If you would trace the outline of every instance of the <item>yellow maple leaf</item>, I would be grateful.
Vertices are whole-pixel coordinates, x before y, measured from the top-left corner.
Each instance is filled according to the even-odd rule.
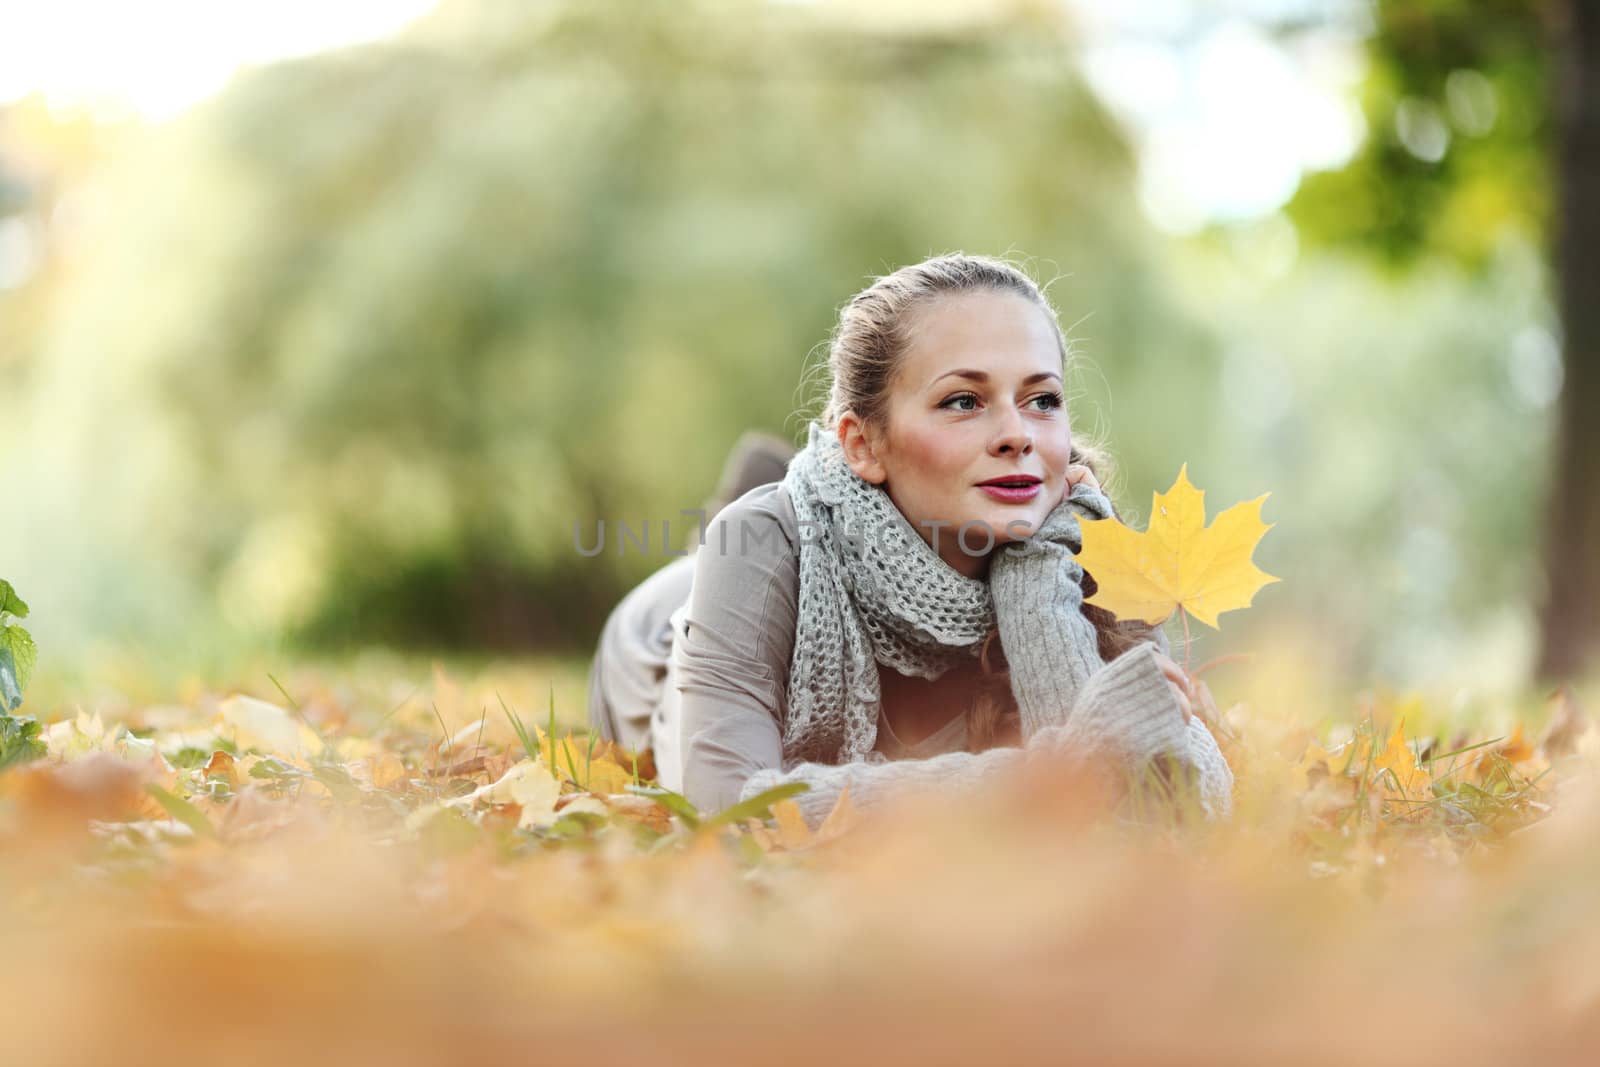
[[[612,756],[597,745],[591,750],[588,746],[589,742],[580,742],[570,735],[559,740],[549,737],[536,727],[535,731],[541,760],[548,766],[554,767],[560,776],[570,779],[581,789],[593,793],[622,794],[633,780],[632,772],[618,763]]]
[[[1380,780],[1386,794],[1412,802],[1408,808],[1421,812],[1421,803],[1433,797],[1431,772],[1427,765],[1418,765],[1410,746],[1406,742],[1403,735],[1403,720],[1397,722],[1382,751],[1373,761],[1373,767],[1380,772]],[[1385,769],[1391,774],[1381,774]]]
[[[1260,507],[1269,494],[1235,505],[1217,515],[1209,528],[1205,526],[1204,493],[1188,482],[1185,464],[1168,492],[1154,494],[1149,528],[1141,534],[1112,519],[1081,522],[1082,548],[1077,561],[1092,574],[1099,589],[1086,601],[1124,618],[1159,624],[1180,608],[1216,629],[1220,612],[1247,607],[1260,587],[1281,580],[1258,569],[1250,558],[1262,535],[1274,525],[1261,522]]]

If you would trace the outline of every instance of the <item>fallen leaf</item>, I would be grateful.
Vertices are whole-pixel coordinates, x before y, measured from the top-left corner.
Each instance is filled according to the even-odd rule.
[[[302,759],[317,742],[314,733],[293,718],[286,710],[270,703],[244,695],[234,695],[223,701],[219,708],[219,714],[223,723],[233,728],[235,745],[241,750],[253,748],[261,752]]]
[[[381,790],[390,788],[407,780],[409,775],[404,763],[395,754],[386,752],[369,758],[370,775],[373,787]]]
[[[230,784],[237,784],[236,766],[234,757],[226,751],[218,749],[214,752],[202,770],[202,776],[207,778],[216,776],[225,778]]]
[[[778,825],[778,836],[784,847],[790,850],[799,850],[813,843],[813,835],[806,823],[798,805],[794,800],[785,798],[772,804],[770,810]]]
[[[518,818],[518,827],[547,826],[557,818],[556,803],[561,794],[561,784],[541,761],[525,759],[510,767],[501,778],[468,794],[442,802],[443,807],[468,808],[479,802],[496,806],[516,804],[521,809]]]
[[[1548,758],[1566,755],[1576,751],[1580,737],[1590,728],[1590,722],[1568,686],[1563,685],[1550,695],[1547,704],[1552,710],[1550,719],[1537,744],[1537,749]]]
[[[1432,776],[1427,766],[1419,766],[1411,749],[1403,738],[1403,721],[1397,722],[1384,747],[1372,763],[1377,771],[1388,771],[1388,774],[1380,774],[1379,778],[1386,793],[1406,802],[1401,805],[1402,814],[1423,814],[1425,810],[1420,802],[1432,799]]]
[[[838,800],[818,828],[815,839],[819,842],[830,840],[847,832],[860,821],[859,813],[850,800],[848,784],[841,791]]]
[[[34,764],[8,772],[13,781],[8,783],[26,822],[37,830],[52,826],[58,829],[81,827],[89,820],[113,820],[134,817],[144,812],[148,796],[143,789],[144,782],[155,780],[153,765],[128,762],[110,753],[95,751],[75,760],[61,764]]]
[[[555,806],[560,794],[560,783],[550,776],[546,768],[530,761],[517,765],[528,768],[512,778],[515,768],[505,776],[512,779],[511,790],[513,801],[520,806],[518,828],[544,827],[554,822],[557,816]]]
[[[606,794],[602,799],[613,815],[644,825],[662,834],[672,832],[672,813],[650,798],[632,794]]]

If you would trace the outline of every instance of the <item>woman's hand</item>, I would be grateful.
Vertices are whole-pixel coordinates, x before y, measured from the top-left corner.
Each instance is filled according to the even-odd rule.
[[[1081,482],[1086,482],[1094,488],[1103,492],[1093,472],[1087,465],[1079,464],[1071,464],[1067,470],[1067,484],[1066,491],[1069,496],[1074,487]]]
[[[1190,677],[1179,664],[1166,655],[1157,652],[1154,656],[1172,686],[1184,716],[1185,724],[1191,720],[1195,704],[1205,705],[1210,702],[1209,690],[1205,690],[1205,684],[1198,679]]]
[[[1220,718],[1220,714],[1207,684],[1197,676],[1188,674],[1179,664],[1164,654],[1156,652],[1156,660],[1173,688],[1187,723],[1197,713],[1203,722],[1214,729]]]

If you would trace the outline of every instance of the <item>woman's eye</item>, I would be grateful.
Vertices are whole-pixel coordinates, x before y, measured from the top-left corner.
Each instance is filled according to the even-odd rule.
[[[963,393],[952,396],[940,403],[939,407],[965,411],[976,410],[970,406],[962,407],[956,405],[969,401],[975,405],[978,399],[974,393]],[[1045,411],[1061,408],[1063,401],[1061,393],[1047,393],[1032,398],[1030,403],[1041,403],[1038,410]]]

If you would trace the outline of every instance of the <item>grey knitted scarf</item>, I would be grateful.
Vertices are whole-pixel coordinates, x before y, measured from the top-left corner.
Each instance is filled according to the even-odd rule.
[[[796,513],[800,543],[798,617],[790,672],[783,753],[786,767],[801,762],[845,763],[863,760],[875,745],[880,697],[877,663],[890,666],[902,674],[934,679],[979,653],[982,641],[996,624],[989,583],[962,575],[939,557],[882,489],[860,478],[846,463],[838,436],[810,422],[807,445],[791,461],[783,481]],[[957,531],[945,526],[939,536],[954,537]]]

